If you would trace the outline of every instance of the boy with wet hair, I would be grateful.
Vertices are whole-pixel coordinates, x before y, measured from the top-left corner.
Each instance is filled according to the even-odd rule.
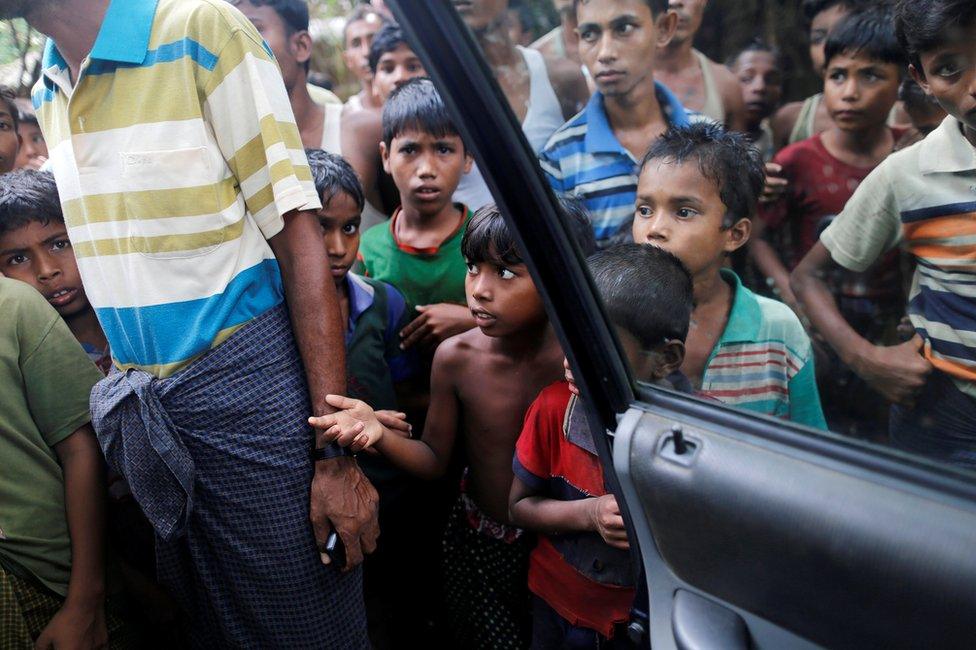
[[[765,162],[771,161],[775,153],[774,135],[768,120],[778,106],[782,96],[783,86],[783,72],[780,54],[775,48],[760,40],[756,40],[749,44],[729,61],[729,67],[735,76],[740,86],[744,108],[744,118],[743,131],[747,137],[760,152]]]
[[[444,342],[435,353],[431,382],[431,403],[422,439],[406,439],[384,431],[365,404],[339,397],[333,403],[364,423],[354,430],[331,432],[341,444],[351,444],[353,450],[370,445],[403,469],[428,480],[446,472],[457,442],[462,444],[469,464],[462,482],[461,494],[451,513],[443,543],[446,604],[457,647],[520,648],[528,645],[530,626],[527,608],[526,571],[531,541],[509,521],[507,495],[512,479],[511,460],[525,410],[542,388],[561,377],[563,354],[512,233],[495,205],[480,209],[469,223],[461,246],[467,265],[466,290],[468,307],[478,327]],[[564,215],[574,234],[583,236],[580,249],[593,248],[591,228],[578,211]],[[335,417],[326,416],[321,426],[333,426]]]
[[[726,265],[728,257],[747,243],[764,181],[763,165],[758,152],[743,137],[706,123],[666,132],[644,156],[638,183],[636,209],[632,232],[634,241],[661,247],[675,254],[686,265],[694,281],[695,308],[686,343],[687,350],[681,369],[697,390],[727,404],[819,428],[826,428],[815,379],[811,342],[795,314],[785,304],[753,294]]]
[[[913,452],[970,467],[976,466],[976,381],[976,300],[971,289],[976,282],[972,261],[976,258],[973,188],[976,179],[976,4],[968,0],[908,0],[898,3],[895,12],[897,35],[910,60],[909,70],[916,82],[944,108],[949,116],[920,143],[887,157],[866,179],[792,274],[793,288],[814,326],[849,367],[893,404],[888,432],[894,445]],[[847,322],[820,276],[835,267],[862,272],[896,246],[907,252],[916,263],[907,310],[917,335],[907,343],[886,347],[872,344]]]
[[[584,406],[564,379],[544,389],[527,412],[513,462],[514,477],[508,502],[512,522],[539,533],[538,541],[530,556],[528,586],[533,595],[533,648],[544,649],[597,647],[621,634],[620,626],[628,619],[635,592],[626,531],[615,496],[607,492],[594,438],[585,417]],[[666,379],[681,367],[692,308],[693,282],[686,268],[674,255],[658,247],[625,244],[594,254],[588,261],[590,273],[635,379],[674,388]]]
[[[385,171],[391,175],[400,193],[401,203],[389,222],[376,225],[363,235],[359,256],[367,275],[397,287],[405,297],[412,322],[400,332],[404,349],[419,345],[432,348],[445,339],[476,326],[469,311],[464,305],[465,263],[460,251],[461,238],[471,214],[466,206],[451,201],[462,175],[470,170],[473,161],[439,94],[430,79],[416,79],[406,83],[392,94],[383,111],[383,137],[380,148]]]
[[[825,45],[824,105],[830,113],[832,125],[822,133],[783,149],[774,159],[790,185],[780,201],[763,205],[749,251],[758,268],[770,282],[774,293],[799,312],[796,300],[789,283],[789,273],[818,240],[819,233],[840,213],[860,183],[893,151],[904,130],[888,127],[887,119],[897,99],[906,59],[895,34],[891,11],[872,9],[847,15],[832,31]],[[845,319],[864,337],[878,344],[895,342],[897,326],[904,313],[904,301],[898,252],[892,251],[864,273],[836,272],[828,279],[832,292]],[[864,437],[878,437],[888,428],[884,401],[834,356],[827,353],[820,368],[820,386],[831,430]]]

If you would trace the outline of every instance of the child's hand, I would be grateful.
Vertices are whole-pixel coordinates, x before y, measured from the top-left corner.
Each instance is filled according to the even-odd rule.
[[[43,650],[67,648],[106,648],[108,644],[108,634],[103,605],[100,601],[75,605],[67,600],[43,630],[37,640],[35,648]]]
[[[766,182],[763,191],[759,200],[762,203],[771,203],[780,199],[785,193],[788,187],[788,180],[780,176],[783,170],[781,166],[775,163],[769,163],[765,164]]]
[[[420,315],[416,318],[401,331],[400,335],[402,339],[401,348],[406,349],[419,345],[426,346],[435,346],[444,340],[473,328],[475,325],[473,317],[466,306],[447,303],[440,303],[434,305],[420,306],[416,308]]]
[[[384,430],[372,408],[364,402],[339,395],[327,395],[326,400],[328,404],[340,410],[332,414],[310,417],[308,421],[310,425],[324,432],[324,437],[327,442],[334,442],[343,447],[348,447],[354,454],[375,444],[381,439]]]
[[[375,415],[378,421],[387,429],[391,432],[406,438],[412,437],[412,425],[406,419],[405,413],[388,410],[375,411]]]
[[[591,517],[592,529],[599,533],[606,543],[612,547],[625,550],[629,548],[624,522],[614,495],[610,494],[591,499]]]
[[[917,395],[922,389],[934,366],[922,355],[924,340],[917,334],[909,342],[890,347],[878,346],[871,349],[867,357],[853,366],[856,372],[870,385],[889,401],[908,407],[913,407]]]

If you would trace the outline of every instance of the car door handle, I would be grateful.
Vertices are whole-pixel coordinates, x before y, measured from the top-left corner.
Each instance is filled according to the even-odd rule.
[[[725,607],[687,591],[678,589],[675,593],[672,614],[672,632],[678,650],[745,650],[749,648],[749,634],[744,621],[738,614]]]

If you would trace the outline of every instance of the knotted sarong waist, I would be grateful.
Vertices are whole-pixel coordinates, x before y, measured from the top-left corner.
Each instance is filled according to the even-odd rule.
[[[187,525],[194,505],[195,464],[178,432],[182,429],[206,429],[205,423],[213,419],[212,409],[227,405],[230,390],[233,402],[246,406],[252,396],[254,402],[291,377],[279,377],[289,365],[280,363],[283,357],[296,355],[287,308],[282,304],[266,312],[242,327],[227,340],[171,377],[160,379],[138,369],[114,370],[93,389],[91,396],[92,422],[109,465],[125,477],[135,498],[158,535],[168,541],[181,537]],[[255,423],[248,420],[262,415],[242,407],[235,426],[246,435]]]

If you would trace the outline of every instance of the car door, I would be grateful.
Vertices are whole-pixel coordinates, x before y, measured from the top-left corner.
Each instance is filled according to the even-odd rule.
[[[597,442],[608,480],[626,514],[636,572],[646,589],[635,604],[630,636],[638,646],[660,648],[931,648],[976,647],[976,476],[962,470],[920,459],[883,446],[802,427],[632,382],[579,254],[557,217],[555,200],[514,117],[471,36],[447,0],[387,0],[444,97],[495,198],[514,229],[589,406],[591,423],[609,435]]]

